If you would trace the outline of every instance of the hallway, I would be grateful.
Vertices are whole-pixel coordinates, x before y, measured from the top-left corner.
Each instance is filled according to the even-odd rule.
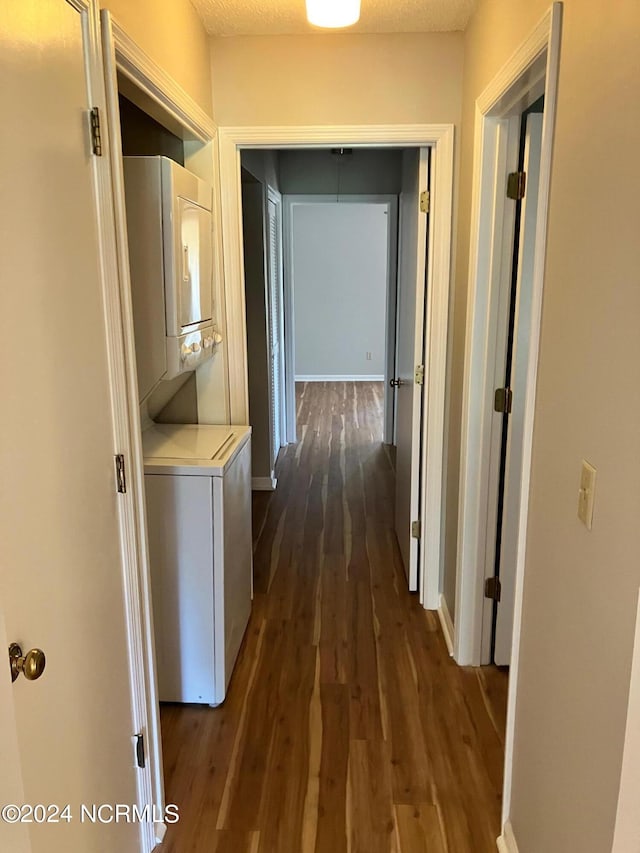
[[[254,494],[255,579],[253,613],[225,704],[217,709],[171,705],[161,708],[167,802],[180,806],[180,822],[168,830],[162,853],[443,853],[494,853],[499,832],[507,678],[495,668],[461,669],[449,657],[435,613],[425,611],[408,592],[393,529],[394,478],[387,452],[381,443],[382,383],[306,383],[297,386],[299,443],[280,452],[277,491]]]

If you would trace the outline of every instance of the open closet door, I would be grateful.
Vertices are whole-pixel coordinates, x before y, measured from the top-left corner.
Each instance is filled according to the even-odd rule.
[[[429,189],[429,149],[407,149],[403,152],[402,189],[400,197],[396,376],[393,381],[396,393],[396,531],[410,591],[418,591],[421,472],[421,442],[423,401],[425,302],[428,220],[428,213],[421,211],[421,194]]]
[[[268,336],[270,381],[271,467],[275,468],[279,452],[285,441],[286,432],[284,394],[283,333],[283,277],[282,254],[282,204],[280,194],[268,187],[267,200],[268,305],[268,318],[269,332]]]

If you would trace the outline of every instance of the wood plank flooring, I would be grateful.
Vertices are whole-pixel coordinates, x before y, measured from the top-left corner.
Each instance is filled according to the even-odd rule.
[[[424,611],[407,589],[393,526],[394,479],[389,456],[381,444],[382,383],[309,383],[297,386],[299,443],[288,447],[279,455],[277,492],[254,494],[255,596],[251,619],[225,704],[218,709],[172,705],[161,708],[167,801],[180,806],[181,822],[169,828],[161,853],[490,853],[499,831],[507,676],[491,666],[478,670],[457,668],[447,653],[436,614]]]

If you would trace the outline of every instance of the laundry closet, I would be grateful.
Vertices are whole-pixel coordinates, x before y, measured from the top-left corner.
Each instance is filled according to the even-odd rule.
[[[196,139],[173,117],[165,115],[124,76],[118,75],[119,111],[132,319],[143,452],[148,544],[159,699],[163,702],[195,703],[214,706],[223,703],[251,610],[252,586],[251,493],[251,427],[230,425],[226,361],[224,299],[212,147]]]

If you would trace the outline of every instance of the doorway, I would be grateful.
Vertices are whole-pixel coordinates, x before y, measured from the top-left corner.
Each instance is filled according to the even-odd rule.
[[[270,491],[277,487],[276,467],[280,450],[286,442],[283,341],[282,200],[274,179],[269,183],[264,172],[249,160],[247,167],[242,167],[242,213],[245,296],[247,334],[249,418],[252,428],[252,490]]]
[[[527,444],[530,438],[539,332],[539,317],[546,216],[550,139],[549,99],[553,81],[548,81],[547,42],[530,49],[535,52],[525,73],[519,69],[512,83],[498,95],[492,92],[486,98],[496,98],[484,119],[485,164],[475,180],[483,199],[478,209],[478,234],[482,234],[471,269],[469,313],[460,494],[459,533],[455,619],[455,659],[462,664],[510,664],[514,618],[517,608],[516,585],[524,535],[522,514],[528,485]]]
[[[406,547],[415,555],[420,600],[424,606],[437,609],[440,602],[443,445],[444,441],[444,411],[448,333],[450,249],[451,231],[452,130],[449,126],[395,127],[386,128],[271,128],[219,128],[220,180],[226,203],[223,212],[223,242],[225,278],[229,284],[226,295],[229,338],[230,409],[232,422],[246,421],[249,404],[247,357],[246,309],[243,282],[243,248],[237,223],[242,222],[241,185],[241,165],[246,165],[245,155],[260,156],[273,149],[301,156],[308,149],[346,148],[341,139],[348,139],[350,148],[366,151],[377,147],[409,149],[415,152],[421,148],[430,148],[432,165],[431,194],[433,227],[429,231],[427,250],[432,261],[427,266],[427,281],[422,280],[424,298],[419,296],[417,301],[427,309],[417,312],[424,338],[424,388],[414,394],[414,407],[421,404],[424,392],[426,417],[416,418],[412,436],[412,454],[411,476],[419,479],[428,466],[430,474],[412,492],[419,497],[419,512],[408,518],[404,531],[407,538],[415,540]],[[291,364],[285,356],[285,381],[294,374]],[[285,286],[285,345],[287,341],[287,311]],[[419,361],[409,379],[413,387],[416,367],[423,367]],[[292,394],[287,394],[287,405],[292,408]],[[418,556],[417,541],[423,546]]]
[[[470,252],[460,478],[460,489],[455,597],[454,658],[459,664],[479,666],[493,659],[506,662],[510,667],[503,806],[503,832],[497,844],[501,850],[512,849],[512,830],[509,822],[520,629],[522,608],[530,470],[544,272],[552,148],[556,106],[562,7],[556,2],[477,100],[476,146]],[[501,629],[493,596],[502,598],[502,591],[494,578],[498,553],[498,580],[506,585],[503,612],[508,617]],[[526,178],[518,173],[530,169]]]
[[[284,320],[289,333],[285,344],[288,362],[292,365],[292,382],[287,383],[288,394],[293,396],[297,384],[319,382],[378,382],[383,410],[383,442],[395,446],[394,415],[394,388],[388,383],[395,375],[396,350],[397,232],[397,195],[354,195],[340,196],[285,195],[286,258],[285,271],[287,312]],[[294,410],[290,426],[289,435],[299,436]]]

